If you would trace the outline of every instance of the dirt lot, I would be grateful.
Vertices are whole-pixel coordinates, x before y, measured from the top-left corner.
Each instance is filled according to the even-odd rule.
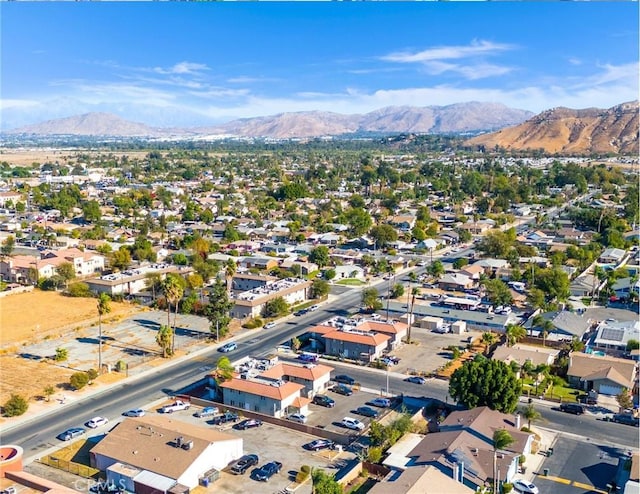
[[[110,154],[106,151],[102,152],[83,150],[64,150],[47,148],[49,149],[8,149],[0,150],[0,161],[7,161],[10,165],[29,166],[35,163],[57,162],[62,164],[69,161],[76,162],[76,157],[78,153],[87,154],[92,156],[105,155]],[[146,151],[123,151],[112,154],[119,157],[125,155],[131,159],[136,158],[142,158],[149,153]]]
[[[31,361],[11,356],[0,356],[0,403],[4,403],[9,397],[11,393],[18,393],[31,400],[41,396],[44,388],[48,385],[56,386],[56,385],[69,382],[69,377],[74,371],[44,362]],[[60,391],[57,387],[55,391]]]
[[[6,351],[14,351],[9,346],[35,341],[75,329],[75,327],[85,327],[97,323],[96,299],[63,297],[60,293],[35,290],[33,292],[11,295],[0,299],[0,347]],[[104,318],[103,322],[112,322],[139,311],[138,307],[130,304],[111,302],[111,312]]]

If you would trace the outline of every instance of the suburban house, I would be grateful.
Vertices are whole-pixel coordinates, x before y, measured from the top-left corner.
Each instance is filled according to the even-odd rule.
[[[570,285],[570,292],[572,296],[581,297],[587,297],[595,295],[599,290],[603,288],[606,283],[606,280],[600,281],[597,277],[592,274],[583,274],[572,281]]]
[[[243,292],[266,286],[269,283],[274,282],[279,279],[274,276],[267,275],[253,274],[249,272],[237,272],[231,279],[231,288],[232,292]]]
[[[0,276],[6,281],[16,283],[34,283],[39,279],[48,278],[56,274],[56,264],[50,260],[44,261],[38,257],[26,255],[15,255],[0,260]]]
[[[574,352],[569,355],[569,365],[567,373],[567,377],[570,385],[588,392],[592,390],[602,394],[616,396],[626,389],[630,390],[634,388],[637,374],[637,362],[625,359]]]
[[[627,278],[622,278],[615,281],[611,288],[614,292],[617,298],[628,298],[632,293],[639,294],[640,292],[640,280],[634,280],[630,277],[625,277]]]
[[[458,290],[461,291],[473,287],[475,283],[473,279],[463,274],[457,273],[452,273],[443,275],[438,282],[438,287],[443,290],[454,291]]]
[[[214,429],[190,424],[159,415],[149,415],[141,418],[126,418],[114,427],[90,451],[91,466],[102,471],[106,471],[107,481],[116,485],[123,483],[126,489],[131,492],[165,492],[170,490],[175,493],[186,492],[199,485],[201,479],[211,474],[213,470],[219,471],[243,454],[243,439]]]
[[[610,320],[606,320],[599,323],[592,338],[589,340],[589,347],[600,350],[607,351],[613,351],[621,353],[626,352],[626,347],[629,340],[638,340],[640,333],[640,320],[619,322]]]
[[[164,279],[168,273],[174,273],[181,276],[185,276],[193,272],[193,268],[186,266],[179,266],[167,264],[152,264],[148,265],[143,265],[135,269],[129,269],[121,272],[105,275],[98,278],[90,279],[85,281],[88,285],[90,290],[97,293],[105,293],[112,296],[120,294],[127,295],[134,295],[148,290],[147,286],[149,274],[158,274],[160,279]]]
[[[22,194],[12,191],[2,191],[0,194],[0,207],[4,208],[6,205],[11,204],[15,209],[15,205],[22,200]]]
[[[288,304],[292,305],[307,300],[308,292],[312,283],[311,281],[298,278],[286,278],[276,281],[268,282],[263,286],[259,286],[253,289],[237,294],[232,300],[235,306],[231,309],[231,317],[241,319],[260,316],[263,312],[266,304],[275,298],[282,297]]]
[[[278,266],[278,259],[270,257],[263,257],[253,256],[251,257],[245,257],[241,259],[238,264],[241,267],[249,269],[254,268],[261,270],[270,270]]]
[[[412,215],[398,215],[391,217],[388,221],[388,223],[403,232],[407,232],[411,230],[415,225],[416,221],[416,217]]]
[[[82,277],[94,274],[103,270],[105,258],[101,255],[94,252],[84,252],[78,249],[72,248],[73,249],[56,250],[46,251],[42,253],[42,259],[51,261],[58,265],[64,262],[68,262],[73,265],[77,276]]]
[[[412,467],[388,476],[382,481],[376,484],[368,492],[371,494],[439,494],[443,493],[452,494],[471,494],[477,491],[460,482],[458,479],[447,476],[435,466],[431,465],[419,466]]]
[[[290,381],[286,381],[280,378],[271,378],[260,374],[252,377],[246,374],[242,374],[224,382],[219,385],[222,390],[223,403],[233,407],[281,418],[286,416],[290,413],[297,412],[306,414],[311,399],[302,396],[305,385]]]
[[[302,395],[308,398],[312,398],[315,395],[327,389],[330,381],[330,374],[333,368],[322,364],[311,364],[301,365],[290,363],[279,363],[259,375],[262,377],[277,380],[281,380],[303,385]]]
[[[598,259],[598,263],[609,264],[614,264],[616,265],[620,263],[626,254],[625,250],[617,248],[609,248],[602,252],[602,253]]]
[[[480,277],[485,271],[484,267],[477,264],[469,265],[463,267],[459,272],[475,281],[479,281]]]
[[[531,453],[534,435],[520,431],[519,415],[514,417],[483,407],[478,407],[470,410],[454,411],[440,424],[438,432],[428,434],[407,454],[408,460],[406,467],[430,465],[435,467],[448,477],[460,479],[464,485],[473,489],[482,487],[494,477],[493,468],[494,463],[493,436],[496,430],[504,429],[513,437],[514,442],[504,450],[499,451],[496,458],[496,463],[499,480],[509,482],[517,472],[519,455]]]
[[[336,275],[334,279],[337,280],[350,278],[354,278],[362,280],[365,279],[365,271],[362,267],[355,265],[339,265],[332,269],[335,271]]]
[[[560,350],[551,348],[531,346],[518,343],[512,346],[501,345],[495,349],[492,355],[492,360],[500,360],[508,364],[512,362],[517,362],[521,367],[526,361],[530,362],[532,366],[536,367],[540,365],[552,365],[559,354]]]
[[[365,319],[361,321],[356,327],[359,330],[370,331],[390,336],[388,343],[388,349],[391,350],[397,348],[407,336],[408,325],[406,323],[393,320],[389,321],[378,321]]]
[[[324,353],[341,357],[369,362],[381,357],[383,353],[388,347],[391,337],[386,334],[378,333],[364,329],[362,330],[351,327],[341,328],[337,328],[330,326],[316,326],[309,331],[315,337],[324,343]]]
[[[541,315],[543,319],[550,321],[553,327],[546,336],[547,339],[560,341],[565,340],[570,340],[575,337],[581,340],[584,335],[591,327],[591,320],[575,313],[563,310],[545,313]],[[533,325],[533,318],[529,318],[523,326],[533,335],[540,336],[541,332],[541,328]]]

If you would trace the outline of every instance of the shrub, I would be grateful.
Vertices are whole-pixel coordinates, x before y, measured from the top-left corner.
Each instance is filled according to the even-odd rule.
[[[68,357],[68,349],[60,347],[58,348],[57,349],[56,347],[54,360],[57,362],[67,361]]]
[[[3,406],[3,410],[4,416],[9,417],[19,416],[23,414],[27,411],[28,407],[28,403],[26,399],[20,395],[12,394],[10,398],[7,400]]]
[[[379,463],[382,457],[382,448],[380,447],[371,447],[370,449],[369,447],[368,457],[368,461],[372,463]]]
[[[90,369],[86,372],[88,377],[89,381],[91,381],[95,380],[98,376],[99,375],[97,370],[92,368],[93,369]]]
[[[89,381],[89,377],[86,372],[77,372],[72,374],[70,378],[70,384],[74,389],[79,390],[86,386]]]
[[[127,363],[122,360],[118,360],[116,364],[116,369],[118,372],[122,372],[126,371],[127,367]]]
[[[503,494],[509,494],[513,489],[513,485],[510,483],[503,483],[502,486],[502,490]]]
[[[311,467],[307,465],[303,465],[300,470],[296,475],[296,482],[298,483],[302,483],[308,479],[311,473]]]
[[[87,298],[92,297],[92,293],[89,288],[88,284],[81,282],[77,282],[69,285],[68,289],[64,294],[71,297],[85,297]]]
[[[242,327],[246,329],[255,329],[263,326],[264,322],[261,318],[257,317],[249,320],[246,322],[242,324]]]

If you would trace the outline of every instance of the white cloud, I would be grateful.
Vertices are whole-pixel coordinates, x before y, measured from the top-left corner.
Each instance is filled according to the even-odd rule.
[[[178,74],[182,75],[189,74],[198,74],[203,71],[209,70],[208,66],[204,64],[183,61],[172,66],[168,68],[156,67],[153,70],[158,73],[163,74]]]
[[[402,63],[420,63],[443,60],[461,59],[486,55],[494,55],[498,53],[514,49],[513,45],[498,43],[482,40],[473,40],[470,45],[464,46],[439,46],[416,52],[399,52],[393,53],[380,57],[381,60]]]
[[[0,99],[0,110],[13,109],[22,109],[31,107],[35,107],[41,104],[38,100],[20,99]]]

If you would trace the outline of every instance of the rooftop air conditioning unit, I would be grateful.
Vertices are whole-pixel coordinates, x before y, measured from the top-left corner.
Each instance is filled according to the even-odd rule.
[[[191,440],[189,440],[182,445],[182,449],[185,450],[191,450],[193,446],[193,441]]]

